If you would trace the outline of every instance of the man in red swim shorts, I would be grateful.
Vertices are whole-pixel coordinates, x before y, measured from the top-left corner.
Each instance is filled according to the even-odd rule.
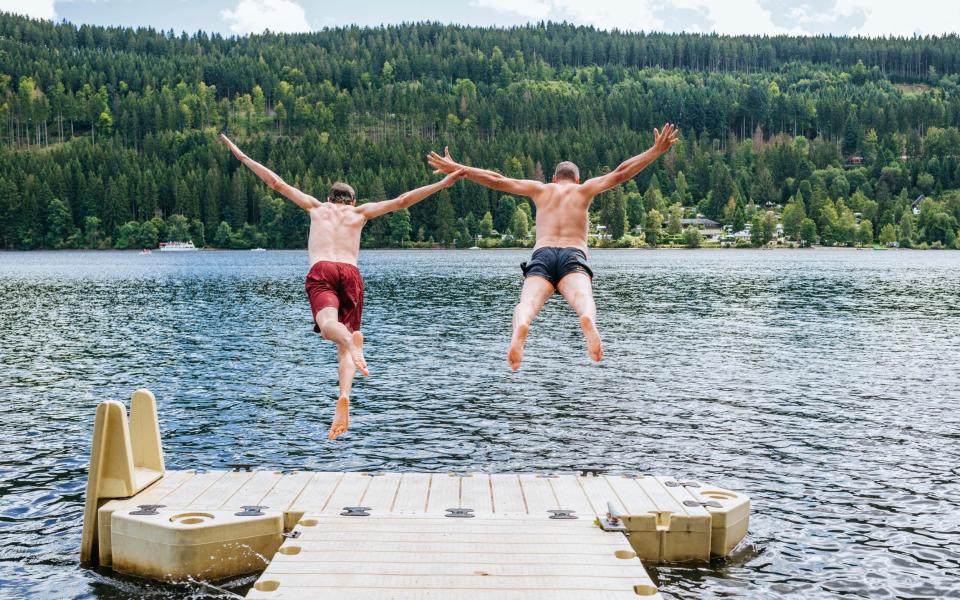
[[[347,431],[349,423],[349,398],[355,373],[358,368],[364,376],[369,374],[363,351],[363,336],[360,330],[363,305],[364,283],[357,264],[362,229],[368,220],[417,203],[434,193],[450,186],[463,176],[463,171],[452,172],[440,181],[405,193],[395,199],[356,206],[355,192],[351,186],[340,182],[334,183],[325,202],[289,185],[269,169],[247,157],[231,140],[221,133],[221,139],[238,159],[273,189],[289,199],[309,213],[311,222],[308,241],[310,268],[305,284],[315,322],[313,329],[338,347],[339,381],[340,394],[328,438],[334,439]]]

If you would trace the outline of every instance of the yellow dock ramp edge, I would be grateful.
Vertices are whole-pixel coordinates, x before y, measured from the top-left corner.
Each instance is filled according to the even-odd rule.
[[[145,389],[138,389],[132,393],[129,423],[125,407],[120,402],[106,401],[97,406],[85,498],[83,527],[81,539],[81,562],[88,563],[93,560],[97,537],[97,513],[104,499],[131,497],[162,477],[165,470],[154,394]]]

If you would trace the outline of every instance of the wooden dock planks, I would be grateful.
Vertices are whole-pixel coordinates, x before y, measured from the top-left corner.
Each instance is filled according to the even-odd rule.
[[[579,516],[605,515],[609,501],[621,512],[638,514],[668,511],[683,515],[705,516],[705,509],[686,507],[680,501],[693,497],[682,488],[669,488],[663,484],[671,478],[607,476],[513,474],[383,473],[299,472],[283,473],[268,471],[244,472],[213,471],[197,473],[190,471],[168,471],[162,479],[133,498],[111,501],[108,506],[118,508],[147,503],[163,503],[170,507],[212,510],[259,504],[278,510],[301,513],[340,513],[345,506],[367,506],[380,513],[444,515],[447,508],[472,508],[475,515],[543,515],[549,510],[574,510]]]
[[[494,508],[494,513],[502,515],[528,515],[527,507],[521,487],[518,474],[493,474],[490,476],[492,497]]]
[[[588,519],[550,520],[546,514],[536,517],[453,518],[391,515],[353,518],[321,514],[307,514],[302,522],[300,538],[288,540],[246,597],[257,600],[332,595],[338,598],[394,599],[467,598],[474,600],[531,600],[537,598],[606,598],[624,600],[640,595],[659,598],[655,586],[621,534],[603,532]],[[538,482],[530,485],[537,506],[546,506],[546,495]],[[540,481],[550,490],[547,478]]]
[[[401,480],[393,506],[392,512],[400,514],[426,514],[428,498],[430,491],[431,475],[423,473],[404,473]]]
[[[134,510],[138,504],[161,504],[172,510],[236,511],[243,506],[261,505],[284,514],[285,527],[301,530],[299,539],[288,539],[248,597],[258,599],[326,597],[419,600],[468,598],[472,600],[599,599],[623,600],[657,593],[633,551],[645,557],[677,556],[694,559],[709,556],[711,512],[691,502],[701,498],[691,489],[669,477],[593,474],[399,473],[168,471],[164,477],[132,498],[108,501],[99,509],[100,562],[110,563],[110,517],[115,510]],[[609,504],[623,516],[631,537],[604,532],[594,525],[594,516],[605,516]],[[746,517],[738,517],[738,533],[717,544],[728,551],[745,533]],[[341,516],[345,507],[368,507],[369,517]],[[551,511],[574,511],[575,519],[551,519]],[[725,498],[737,495],[720,490],[707,498]],[[447,516],[448,509],[460,509],[460,518]],[[270,592],[271,581],[280,585]]]
[[[314,512],[322,512],[328,500],[345,474],[343,473],[315,472],[287,510],[297,513]]]

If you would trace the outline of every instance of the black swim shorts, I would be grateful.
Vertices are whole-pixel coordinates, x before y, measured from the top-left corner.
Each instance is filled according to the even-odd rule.
[[[530,260],[521,264],[521,268],[525,277],[536,276],[543,277],[549,281],[556,287],[566,275],[577,272],[586,274],[592,279],[594,274],[587,264],[585,255],[582,250],[572,247],[543,247],[534,251]]]

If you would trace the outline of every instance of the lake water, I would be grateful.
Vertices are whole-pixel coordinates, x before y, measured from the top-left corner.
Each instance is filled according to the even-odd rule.
[[[247,461],[263,468],[350,470],[447,470],[528,471],[602,467],[694,478],[744,492],[754,499],[750,534],[728,560],[650,568],[666,598],[960,598],[960,353],[960,253],[893,251],[626,251],[595,251],[592,260],[606,359],[598,366],[588,360],[573,313],[555,298],[532,327],[523,370],[511,374],[504,360],[525,251],[369,251],[361,257],[368,288],[364,321],[372,375],[356,384],[350,434],[335,443],[325,440],[336,389],[333,351],[313,333],[303,287],[306,252],[213,252],[141,255],[116,252],[0,253],[0,596],[18,598],[206,598],[202,585],[166,586],[79,568],[78,555],[84,487],[94,408],[103,399],[127,400],[134,387],[147,386],[157,395],[168,469],[184,469]],[[253,577],[227,582],[225,588],[243,593]]]

